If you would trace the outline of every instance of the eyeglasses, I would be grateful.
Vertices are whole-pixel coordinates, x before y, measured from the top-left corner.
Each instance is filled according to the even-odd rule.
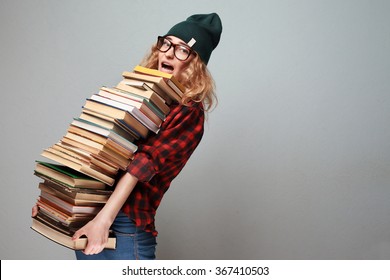
[[[192,49],[182,44],[175,44],[171,42],[168,38],[164,37],[158,36],[157,45],[157,49],[161,52],[167,52],[172,46],[174,49],[174,54],[177,59],[181,61],[183,61],[187,60],[189,56],[193,53]]]

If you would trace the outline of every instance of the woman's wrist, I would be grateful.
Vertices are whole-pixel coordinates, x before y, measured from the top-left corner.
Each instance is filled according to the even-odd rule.
[[[104,227],[108,229],[109,229],[114,221],[116,215],[113,215],[109,213],[104,212],[104,209],[103,209],[95,216],[94,221],[100,224]]]

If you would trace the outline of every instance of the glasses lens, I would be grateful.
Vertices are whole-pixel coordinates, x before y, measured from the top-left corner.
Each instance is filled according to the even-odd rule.
[[[184,46],[180,45],[176,45],[175,48],[175,56],[180,60],[186,60],[189,56],[191,52],[192,51]]]
[[[191,49],[183,45],[179,44],[174,44],[168,39],[164,37],[159,36],[157,42],[157,49],[162,52],[167,52],[173,45],[174,49],[174,54],[176,58],[182,61],[187,60],[190,55],[193,51]]]
[[[169,50],[172,44],[169,40],[163,37],[158,37],[157,47],[160,51],[165,52]]]

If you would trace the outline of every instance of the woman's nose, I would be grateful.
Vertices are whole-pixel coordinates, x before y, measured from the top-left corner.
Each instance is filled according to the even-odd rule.
[[[165,51],[165,55],[170,58],[173,58],[174,56],[174,47],[172,46],[166,53]]]

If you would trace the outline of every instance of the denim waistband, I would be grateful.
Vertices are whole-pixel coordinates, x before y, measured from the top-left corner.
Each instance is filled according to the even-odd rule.
[[[119,232],[121,233],[132,234],[143,230],[141,229],[136,227],[135,223],[124,213],[121,210],[117,215],[111,227],[111,229],[115,232]]]

